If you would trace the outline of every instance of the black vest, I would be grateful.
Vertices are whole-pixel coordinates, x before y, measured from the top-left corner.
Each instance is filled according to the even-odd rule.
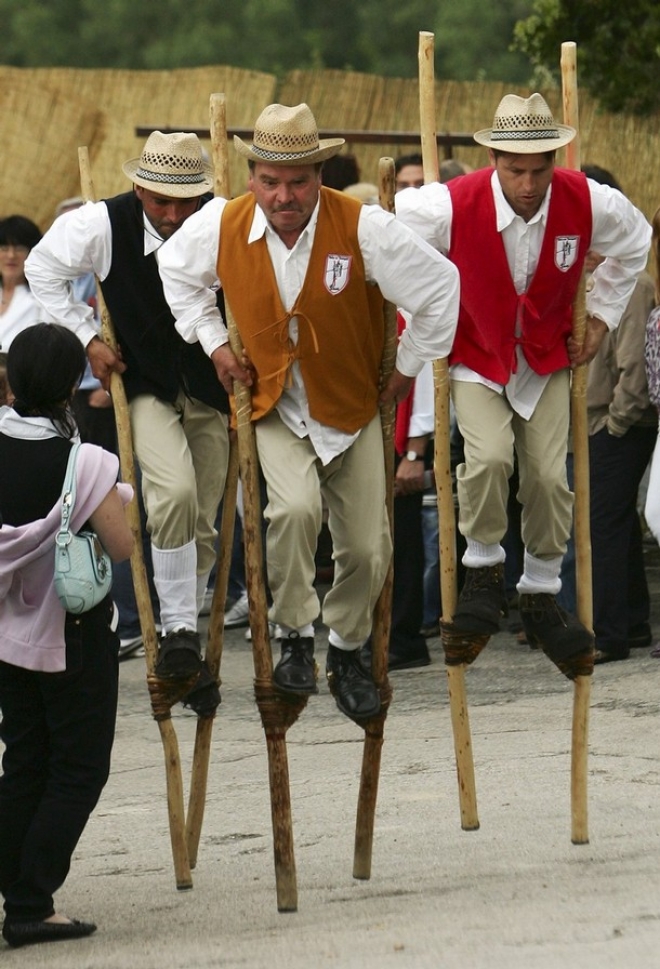
[[[174,319],[164,296],[155,253],[144,255],[144,227],[142,206],[133,191],[105,200],[112,229],[112,256],[110,272],[102,284],[102,289],[127,368],[123,376],[128,400],[142,393],[149,393],[164,401],[173,402],[180,391],[209,405],[224,413],[229,413],[228,397],[218,379],[214,366],[198,342],[187,344],[176,331]],[[210,195],[201,197],[200,205],[209,200]],[[218,305],[223,309],[222,296],[219,292]]]

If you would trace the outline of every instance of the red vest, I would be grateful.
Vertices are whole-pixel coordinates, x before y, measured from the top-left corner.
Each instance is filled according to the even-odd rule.
[[[451,241],[448,255],[460,271],[461,291],[458,327],[450,358],[450,364],[464,364],[485,378],[505,385],[515,367],[515,347],[519,344],[528,363],[537,374],[546,375],[569,365],[566,341],[572,329],[573,306],[592,232],[592,214],[589,190],[584,174],[563,169],[555,169],[545,231],[537,268],[526,293],[516,295],[501,235],[497,230],[495,204],[491,187],[492,168],[488,168],[448,182],[453,208]],[[516,336],[516,319],[520,320],[520,336]]]
[[[378,408],[380,366],[384,342],[383,298],[378,287],[368,283],[356,231],[362,203],[334,190],[322,188],[319,214],[310,259],[302,288],[289,314],[282,305],[265,238],[247,244],[256,202],[251,192],[227,203],[222,216],[218,274],[246,351],[257,373],[252,390],[252,420],[260,419],[276,405],[289,379],[289,368],[298,359],[312,417],[324,424],[352,434],[372,420]],[[289,320],[295,315],[299,320],[298,342],[294,347],[288,336]]]

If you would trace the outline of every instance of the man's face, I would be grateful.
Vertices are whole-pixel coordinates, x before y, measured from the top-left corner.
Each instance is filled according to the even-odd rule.
[[[516,214],[528,221],[536,214],[542,203],[553,176],[555,162],[554,155],[540,154],[503,154],[496,157],[491,150],[491,162],[495,167],[505,197]]]
[[[289,166],[280,166],[257,162],[251,170],[248,185],[273,228],[284,241],[295,241],[307,224],[317,202],[321,185],[321,174],[315,165]]]
[[[413,164],[403,165],[396,177],[395,184],[395,191],[398,192],[406,188],[421,188],[424,184],[424,173],[422,165]]]
[[[181,226],[186,219],[198,209],[200,198],[174,198],[161,195],[156,192],[139,186],[135,186],[135,194],[141,202],[147,219],[162,238],[167,239]]]

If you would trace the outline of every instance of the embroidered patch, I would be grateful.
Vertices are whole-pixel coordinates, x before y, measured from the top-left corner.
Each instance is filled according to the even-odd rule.
[[[324,281],[326,288],[331,295],[338,295],[346,286],[350,278],[350,272],[352,260],[352,256],[345,255],[329,254],[326,258],[324,277]]]
[[[567,272],[572,267],[576,261],[579,247],[579,236],[559,236],[555,238],[555,263],[558,269],[563,272]]]

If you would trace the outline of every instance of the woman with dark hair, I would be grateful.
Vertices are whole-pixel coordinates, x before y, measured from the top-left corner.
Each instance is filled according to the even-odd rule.
[[[0,350],[7,352],[14,337],[25,328],[37,322],[43,315],[31,293],[24,272],[24,265],[28,254],[41,238],[42,234],[37,225],[28,218],[18,215],[13,215],[0,220]]]
[[[95,930],[94,924],[70,919],[54,910],[53,895],[67,877],[73,852],[108,778],[117,707],[118,639],[110,629],[111,597],[79,616],[66,613],[53,587],[55,537],[60,525],[60,499],[70,448],[78,432],[69,405],[85,367],[85,352],[76,336],[58,324],[37,323],[15,336],[7,358],[8,381],[15,396],[13,407],[0,410],[0,710],[0,738],[5,745],[0,778],[0,892],[4,897],[5,918],[2,933],[11,946],[86,936]],[[117,484],[118,458],[93,444],[82,444],[77,454],[76,499],[71,528],[76,532],[88,521],[114,562],[129,557],[134,541],[122,507],[131,497],[131,488]]]

